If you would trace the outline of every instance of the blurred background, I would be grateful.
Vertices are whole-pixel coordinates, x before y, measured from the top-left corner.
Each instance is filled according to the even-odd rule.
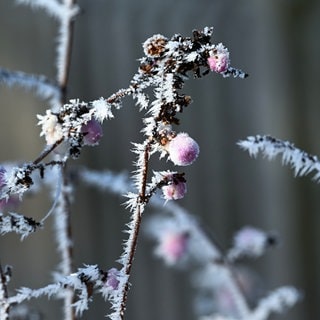
[[[196,163],[185,169],[188,185],[188,195],[179,203],[202,220],[226,249],[231,244],[233,233],[246,224],[279,233],[282,245],[251,264],[267,291],[281,285],[292,284],[303,291],[304,300],[282,317],[275,316],[271,319],[320,319],[320,186],[307,177],[295,178],[289,167],[282,167],[280,161],[269,162],[261,157],[254,161],[235,144],[249,135],[266,134],[294,142],[296,146],[310,153],[320,155],[320,107],[320,43],[317,35],[320,29],[320,2],[315,0],[193,0],[78,0],[82,11],[76,21],[68,97],[88,101],[108,96],[120,88],[127,87],[138,66],[137,59],[143,56],[141,44],[155,32],[170,37],[177,32],[189,37],[193,29],[214,26],[213,43],[223,42],[230,51],[232,65],[248,72],[251,76],[244,80],[223,78],[213,73],[199,80],[188,80],[183,92],[192,96],[193,104],[182,114],[180,129],[189,133],[200,144],[201,152]],[[193,294],[187,274],[166,268],[162,262],[153,257],[151,243],[141,236],[131,279],[127,319],[147,319],[160,320],[195,319],[192,310]],[[75,266],[80,267],[84,264],[96,264],[105,269],[116,266],[115,261],[121,253],[124,223],[128,221],[128,214],[120,204],[123,199],[78,185],[72,212],[75,253]],[[43,75],[55,79],[55,41],[57,33],[57,22],[42,11],[33,11],[10,0],[1,0],[0,5],[0,67]],[[36,126],[36,114],[44,114],[49,104],[22,90],[0,86],[0,146],[0,162],[31,161],[40,153],[44,145],[44,139],[39,138],[40,128]],[[51,273],[58,263],[51,218],[44,229],[21,242],[17,235],[7,235],[0,238],[0,263],[13,265],[13,278],[9,288],[11,292],[20,286],[41,287],[51,281]],[[104,125],[104,138],[98,148],[86,148],[76,164],[84,164],[93,169],[131,170],[134,157],[130,152],[132,141],[140,141],[141,117],[131,99],[125,99],[123,109],[115,113],[117,117]],[[38,195],[26,200],[18,211],[40,220],[50,208],[50,197],[46,189]],[[60,301],[43,299],[31,303],[32,307],[41,311],[45,319],[61,319]],[[103,319],[109,305],[96,298],[90,311],[84,314],[83,319]]]

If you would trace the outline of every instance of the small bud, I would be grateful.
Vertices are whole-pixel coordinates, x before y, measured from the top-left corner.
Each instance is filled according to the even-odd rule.
[[[113,290],[117,290],[119,285],[119,280],[120,272],[115,268],[111,268],[108,272],[106,283],[107,286],[109,287]]]
[[[224,73],[228,68],[230,63],[229,54],[228,50],[220,43],[214,50],[212,50],[210,55],[207,60],[210,70],[219,73]]]
[[[176,182],[178,183],[173,183],[162,187],[162,191],[163,193],[164,199],[169,200],[176,200],[181,199],[183,198],[185,194],[187,189],[186,187],[186,183],[184,182]]]
[[[169,174],[164,177],[168,181],[166,185],[162,186],[162,190],[164,199],[167,200],[175,200],[182,199],[186,193],[187,191],[187,187],[186,182],[183,176],[183,174]]]
[[[146,56],[154,58],[156,57],[160,57],[165,51],[165,47],[168,41],[169,40],[165,37],[159,34],[156,34],[145,41],[143,44],[144,54],[145,52]]]
[[[86,124],[82,126],[81,131],[84,135],[84,136],[83,140],[85,145],[89,145],[92,146],[98,144],[99,141],[103,135],[102,127],[100,123],[96,120],[94,119],[89,120]]]
[[[168,143],[168,150],[171,161],[176,165],[182,166],[186,166],[191,164],[195,161],[199,154],[199,146],[195,140],[190,137],[187,133],[180,133]]]

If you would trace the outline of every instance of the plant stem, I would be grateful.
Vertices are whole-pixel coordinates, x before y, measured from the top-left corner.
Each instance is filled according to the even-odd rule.
[[[63,276],[69,276],[73,271],[73,249],[72,234],[71,221],[70,206],[72,191],[67,174],[67,170],[66,166],[61,166],[62,184],[62,188],[57,207],[55,211],[55,226],[56,238],[58,246],[58,250],[61,256],[61,260],[60,269]],[[74,320],[75,318],[74,310],[72,307],[74,300],[74,293],[72,289],[65,289],[64,304],[64,320]]]
[[[71,62],[72,47],[73,43],[74,26],[74,22],[73,18],[69,16],[66,16],[61,19],[60,23],[61,23],[60,27],[61,39],[60,47],[58,53],[58,61],[57,80],[59,84],[61,91],[61,98],[62,104],[66,103],[67,99],[67,86],[69,78]],[[63,0],[66,9],[71,9],[76,4],[76,0]]]
[[[124,320],[124,315],[126,307],[129,288],[129,279],[136,250],[140,228],[141,227],[142,215],[145,206],[147,202],[146,191],[147,181],[149,162],[151,143],[149,141],[145,146],[143,157],[143,163],[141,180],[139,194],[136,205],[135,210],[134,208],[131,224],[132,226],[129,238],[127,244],[126,252],[127,252],[126,258],[123,264],[125,269],[124,271],[127,277],[126,282],[123,288],[122,297],[119,315],[120,315],[120,319]]]
[[[56,213],[56,228],[58,245],[60,250],[62,261],[61,267],[63,275],[68,275],[72,273],[73,265],[73,253],[72,234],[70,206],[71,198],[71,188],[70,188],[66,165],[63,166],[61,171],[62,177],[62,191],[60,197],[60,206]],[[57,79],[61,92],[61,106],[67,102],[67,87],[69,78],[71,62],[71,58],[74,29],[74,19],[67,15],[60,20],[60,40],[57,59],[58,61]],[[72,306],[74,299],[74,293],[72,289],[67,289],[64,298],[64,320],[74,320],[76,319],[74,310]],[[76,2],[76,0],[64,0],[63,3],[66,9],[72,9]]]

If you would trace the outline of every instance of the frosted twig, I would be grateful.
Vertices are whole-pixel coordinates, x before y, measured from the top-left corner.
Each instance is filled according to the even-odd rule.
[[[300,149],[295,147],[291,142],[285,141],[266,135],[264,136],[259,135],[255,136],[251,136],[244,140],[238,142],[238,145],[243,149],[249,152],[250,156],[256,157],[258,153],[262,153],[262,155],[266,157],[270,160],[274,159],[277,155],[282,154],[282,163],[285,165],[289,165],[294,171],[294,176],[303,176],[308,174],[313,171],[316,172],[313,178],[315,181],[319,182],[320,178],[320,163],[317,156],[309,154],[304,151]]]
[[[121,288],[119,288],[120,293],[120,300],[119,309],[114,311],[116,312],[109,317],[114,317],[115,315],[120,319],[124,319],[124,314],[126,309],[126,305],[129,287],[129,278],[130,276],[138,239],[141,223],[142,216],[146,203],[146,192],[148,169],[149,165],[150,149],[150,143],[146,143],[144,149],[141,166],[139,169],[141,172],[140,176],[140,181],[136,183],[139,183],[138,195],[135,199],[135,204],[131,208],[132,215],[130,223],[128,225],[129,231],[128,229],[129,236],[128,240],[124,243],[124,251],[121,257],[120,261],[123,266],[122,272],[126,275],[126,281],[121,284]]]
[[[93,289],[97,289],[101,293],[108,295],[107,291],[107,277],[108,273],[101,270],[95,265],[88,265],[82,268],[78,268],[78,272],[59,277],[58,282],[50,284],[39,289],[21,288],[19,289],[17,294],[7,299],[7,303],[10,305],[16,304],[34,298],[38,298],[43,296],[61,298],[61,296],[65,296],[66,292],[73,291],[71,292],[77,293],[78,300],[68,306],[75,310],[76,315],[80,315],[87,309],[93,293]]]
[[[71,274],[73,266],[73,249],[72,236],[71,217],[70,206],[72,194],[72,189],[69,183],[69,177],[65,166],[61,170],[62,178],[62,184],[59,204],[57,205],[55,217],[58,247],[60,251],[62,260],[61,263],[61,267],[62,275]],[[74,15],[77,11],[76,0],[63,0],[61,5],[63,6],[63,13],[60,17],[59,33],[57,51],[57,79],[61,92],[61,106],[66,103],[67,98],[67,88],[71,63],[72,44],[74,27]],[[64,298],[64,320],[75,320],[75,313],[71,306],[72,306],[74,298],[74,292],[71,290],[66,290]],[[72,12],[74,14],[68,14]]]
[[[54,102],[60,101],[60,96],[61,92],[56,83],[53,83],[43,75],[38,75],[28,74],[23,72],[17,71],[10,71],[4,68],[0,68],[0,83],[3,83],[9,87],[13,86],[17,86],[21,87],[26,90],[34,91],[41,98],[46,99],[50,99]]]
[[[7,271],[6,273],[3,269],[1,263],[0,264],[0,320],[5,320],[9,319],[10,304],[8,301],[8,292],[7,285],[10,279],[10,276]]]
[[[33,162],[33,164],[37,164],[41,162],[43,160],[55,149],[63,142],[63,138],[60,138],[62,139],[56,141],[54,144],[46,146],[44,150],[42,152]]]
[[[60,20],[67,16],[71,18],[77,14],[79,10],[78,6],[73,6],[69,8],[67,8],[57,0],[17,0],[15,1],[19,4],[28,5],[33,8],[36,9],[41,9],[45,10],[48,14]]]
[[[287,287],[282,287],[277,289],[273,291],[266,297],[260,300],[258,305],[251,315],[248,319],[251,320],[264,320],[268,319],[271,313],[283,313],[286,309],[291,307],[297,303],[301,299],[301,295],[298,290],[289,286],[285,286]]]
[[[38,222],[36,222],[33,218],[29,218],[19,214],[11,212],[9,215],[5,216],[1,213],[0,214],[0,234],[5,234],[10,232],[14,232],[21,235],[21,240],[22,240],[30,234],[34,232],[41,227],[42,227],[42,223]]]
[[[63,180],[58,200],[54,212],[57,247],[61,257],[60,269],[62,276],[67,275],[72,273],[73,265],[73,246],[72,237],[70,209],[70,203],[73,192],[72,188],[68,181],[68,177],[65,171],[66,169],[65,167],[61,169],[61,174]],[[64,294],[64,320],[72,320],[75,316],[72,307],[74,296],[74,292],[71,290],[66,290]]]
[[[70,64],[72,48],[73,33],[74,25],[74,15],[69,15],[64,14],[61,18],[60,23],[57,52],[57,80],[63,95],[62,102],[65,103],[66,101],[67,86],[69,75]],[[64,12],[72,12],[75,7],[76,0],[63,0],[63,4]]]
[[[85,167],[81,167],[73,173],[76,175],[85,183],[89,185],[100,189],[104,191],[106,190],[113,193],[117,195],[123,195],[133,188],[132,185],[130,188],[131,183],[129,175],[125,172],[117,173],[109,170],[101,171],[91,170]]]

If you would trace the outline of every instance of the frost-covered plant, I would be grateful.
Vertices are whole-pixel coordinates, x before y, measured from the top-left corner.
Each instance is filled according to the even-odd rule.
[[[192,38],[176,34],[170,38],[157,34],[146,40],[143,45],[144,56],[140,60],[139,67],[128,88],[120,90],[108,97],[86,102],[75,99],[67,99],[66,95],[68,84],[72,41],[73,25],[79,9],[75,0],[16,0],[20,3],[43,9],[58,21],[59,29],[56,65],[56,79],[51,80],[41,75],[32,75],[0,68],[0,82],[10,86],[16,85],[35,92],[40,98],[47,99],[50,107],[37,117],[46,145],[42,152],[32,161],[21,164],[8,164],[0,167],[0,195],[1,201],[0,234],[15,232],[23,239],[40,228],[45,228],[47,217],[54,215],[57,246],[60,262],[53,283],[38,289],[20,288],[15,295],[9,294],[7,288],[11,275],[11,268],[0,268],[0,319],[8,319],[14,312],[13,306],[18,305],[27,300],[43,296],[61,298],[64,302],[64,320],[70,320],[81,315],[87,309],[95,291],[111,302],[111,319],[123,319],[127,303],[130,277],[143,215],[147,204],[156,205],[167,203],[167,209],[176,208],[174,217],[165,221],[157,220],[157,228],[151,228],[153,236],[159,241],[156,252],[169,264],[174,265],[191,257],[203,271],[212,268],[219,276],[225,275],[226,285],[234,301],[236,312],[231,314],[216,310],[223,319],[266,319],[271,311],[282,311],[281,302],[288,306],[295,303],[298,295],[294,289],[287,288],[264,299],[253,311],[249,308],[239,287],[233,278],[233,271],[229,264],[242,255],[259,255],[264,249],[264,232],[246,230],[249,235],[238,235],[234,248],[229,255],[223,256],[220,249],[208,240],[196,221],[187,214],[180,214],[181,210],[171,202],[185,196],[187,180],[184,173],[178,171],[180,167],[192,164],[198,158],[200,149],[198,143],[185,132],[179,132],[176,128],[179,123],[179,115],[191,102],[191,97],[182,92],[185,81],[191,76],[199,78],[212,71],[223,76],[245,78],[245,73],[231,66],[229,51],[221,44],[211,43],[212,27],[193,31]],[[67,164],[80,156],[84,146],[97,146],[103,135],[101,123],[114,117],[114,111],[122,107],[122,99],[129,95],[135,100],[140,112],[144,112],[142,130],[145,140],[133,144],[136,157],[134,175],[130,178],[108,172],[93,173],[84,168],[71,173],[88,184],[108,188],[117,193],[125,193],[127,197],[126,204],[132,214],[126,230],[128,237],[124,243],[123,254],[119,257],[120,268],[101,268],[96,265],[89,265],[73,270],[70,206],[74,194]],[[44,183],[53,189],[53,206],[40,222],[15,212],[8,212],[8,205],[16,201],[22,201],[26,193],[37,192]],[[178,170],[153,171],[149,159],[155,155],[171,160]],[[255,245],[245,243],[248,237],[255,240]],[[154,195],[158,189],[162,191],[162,199]],[[210,317],[215,320],[218,315],[214,313]],[[153,96],[148,93],[152,88]]]

